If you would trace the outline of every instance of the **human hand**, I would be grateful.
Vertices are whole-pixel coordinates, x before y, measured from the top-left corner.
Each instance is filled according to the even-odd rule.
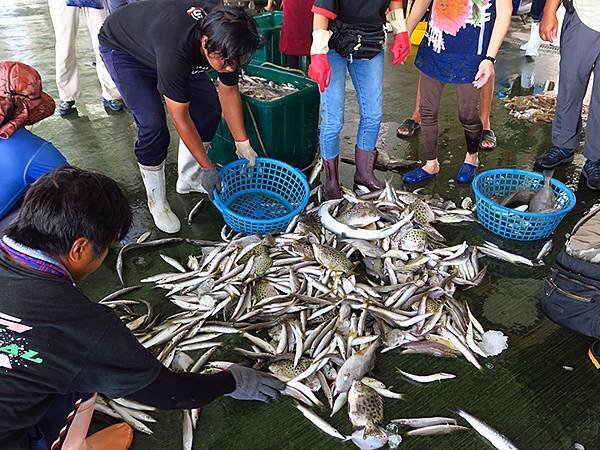
[[[234,391],[226,395],[238,400],[256,400],[264,402],[278,398],[281,391],[285,389],[285,383],[274,377],[266,373],[262,372],[246,367],[239,365],[234,365],[227,368],[234,378],[236,383],[236,387]]]
[[[492,62],[488,60],[484,60],[479,64],[479,69],[477,73],[473,82],[474,87],[479,89],[485,85],[494,74],[494,66]]]
[[[541,21],[539,31],[540,36],[542,40],[552,43],[556,40],[558,32],[558,20],[556,14],[544,14]]]
[[[256,159],[258,155],[252,147],[249,140],[244,140],[246,141],[235,142],[236,150],[236,155],[240,158],[244,158],[248,160],[248,166],[251,167],[255,165]]]
[[[311,62],[309,66],[308,72],[309,78],[318,83],[320,91],[323,92],[328,86],[330,82],[331,72],[330,66],[326,54],[315,54],[311,56]]]
[[[410,42],[408,32],[404,31],[406,32],[399,33],[394,36],[394,41],[392,47],[390,49],[394,57],[392,63],[395,64],[403,64],[408,56],[410,52]]]
[[[206,192],[210,200],[214,200],[213,190],[216,189],[219,193],[221,189],[221,179],[219,171],[213,167],[211,168],[201,168],[200,171],[198,180],[201,186]]]

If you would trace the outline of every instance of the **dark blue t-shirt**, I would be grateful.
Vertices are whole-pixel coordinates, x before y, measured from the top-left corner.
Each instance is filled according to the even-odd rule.
[[[486,55],[496,16],[496,0],[458,0],[451,2],[440,0],[433,0],[427,31],[419,47],[415,63],[416,67],[423,73],[432,78],[447,84],[464,84],[473,82],[477,73],[479,65]]]

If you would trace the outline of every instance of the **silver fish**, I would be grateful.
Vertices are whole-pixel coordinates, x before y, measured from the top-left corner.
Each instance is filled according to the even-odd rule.
[[[367,347],[354,354],[347,359],[339,370],[336,382],[335,393],[336,395],[343,392],[348,392],[354,380],[359,380],[373,368],[375,353],[379,345],[379,341],[375,341]]]
[[[545,212],[555,210],[556,196],[551,187],[550,181],[552,178],[554,170],[544,170],[543,172],[544,180],[542,188],[538,190],[529,202],[529,212]]]
[[[468,413],[460,408],[456,408],[452,411],[461,417],[469,423],[478,433],[492,444],[497,450],[518,450],[514,444],[508,440],[508,438],[494,429],[484,422]]]

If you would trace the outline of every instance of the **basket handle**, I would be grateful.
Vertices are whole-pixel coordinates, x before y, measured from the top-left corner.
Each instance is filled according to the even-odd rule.
[[[285,67],[275,64],[271,62],[266,61],[261,64],[261,66],[267,67],[271,67],[276,69],[290,72],[295,73],[304,77],[306,77],[306,74],[300,69]]]
[[[213,191],[213,203],[216,208],[223,214],[224,209],[225,207],[216,188],[214,188]]]

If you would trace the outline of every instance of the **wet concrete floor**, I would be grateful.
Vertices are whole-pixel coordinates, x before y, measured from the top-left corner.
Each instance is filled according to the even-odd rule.
[[[530,269],[491,260],[487,278],[479,288],[457,294],[467,301],[486,328],[503,330],[509,337],[509,349],[498,357],[487,359],[483,370],[479,372],[462,359],[451,361],[413,355],[387,354],[378,358],[373,375],[406,396],[402,401],[386,400],[385,418],[445,415],[452,406],[460,406],[485,420],[511,438],[520,449],[572,449],[577,441],[589,449],[600,448],[600,433],[597,374],[585,356],[590,340],[557,327],[543,316],[536,304],[548,266]],[[79,32],[78,53],[82,95],[77,104],[78,113],[63,120],[57,114],[32,127],[32,131],[53,142],[74,165],[103,172],[119,181],[129,196],[136,216],[128,240],[152,229],[155,237],[162,235],[152,226],[134,156],[135,127],[129,113],[107,114],[100,102],[100,92],[94,69],[89,37],[82,21]],[[341,444],[318,431],[295,410],[288,399],[266,406],[220,398],[203,411],[194,449],[307,449],[354,448],[352,444]],[[54,40],[47,4],[42,0],[3,0],[0,4],[0,59],[18,59],[40,70],[46,90],[56,98],[54,75]],[[481,154],[483,168],[510,167],[531,168],[536,156],[551,145],[551,125],[533,124],[510,117],[496,95],[492,112],[492,125],[498,137],[498,149]],[[544,49],[535,61],[527,61],[517,47],[528,34],[516,19],[510,37],[497,59],[496,93],[520,86],[540,92],[558,79],[558,52],[554,49]],[[395,156],[416,159],[423,157],[420,136],[404,142],[395,138],[395,127],[412,112],[417,78],[413,51],[406,65],[398,67],[386,62],[384,148]],[[440,118],[440,159],[443,173],[425,188],[457,201],[471,194],[470,187],[456,185],[452,180],[465,153],[464,137],[458,121],[454,88],[446,87]],[[594,202],[596,195],[585,188],[579,177],[584,158],[580,152],[573,163],[555,174],[577,192],[578,204],[554,234],[555,249],[548,262],[555,257],[571,227]],[[176,449],[181,447],[181,412],[158,413],[153,437],[136,434],[134,450]],[[543,243],[518,243],[501,240],[476,224],[439,227],[453,245],[467,238],[472,244],[490,240],[508,249],[533,257]],[[406,438],[401,447],[409,449],[473,449],[492,448],[473,431],[460,434],[427,438]],[[143,277],[168,269],[155,251],[132,253],[126,262],[126,282],[131,285]],[[208,204],[190,226],[184,222],[181,235],[217,240],[223,222],[215,208]],[[119,288],[114,266],[116,255],[113,251],[101,269],[82,284],[85,291],[96,299]],[[169,199],[175,212],[183,218],[201,196],[176,194],[176,139],[172,140],[168,164]],[[395,367],[422,374],[444,371],[458,374],[454,380],[426,386],[409,383],[396,374]],[[347,122],[342,139],[343,147],[352,148],[357,122],[357,107],[348,84]],[[130,297],[152,301],[163,315],[175,312],[159,293],[145,287]],[[331,422],[345,433],[351,432],[346,413],[340,411]],[[183,246],[164,249],[164,253],[181,259],[195,249]],[[343,182],[350,187],[353,167],[342,166]],[[401,187],[401,174],[384,173]]]

